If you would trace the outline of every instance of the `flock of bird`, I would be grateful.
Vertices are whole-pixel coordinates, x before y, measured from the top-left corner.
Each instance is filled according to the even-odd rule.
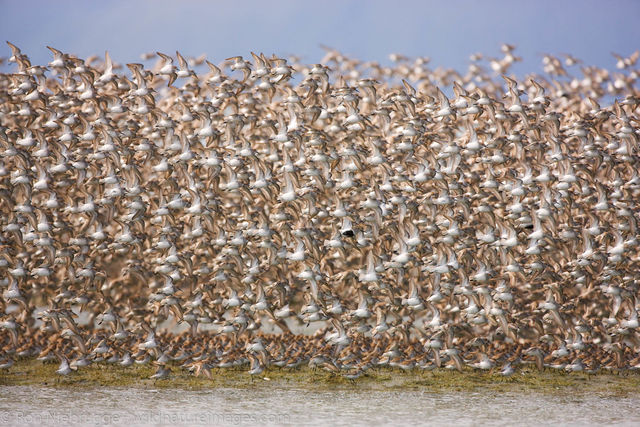
[[[214,368],[247,366],[253,376],[270,366],[291,367],[306,365],[353,378],[381,365],[405,369],[492,369],[509,375],[523,364],[574,371],[640,369],[639,281],[640,263],[637,225],[640,199],[638,53],[618,59],[615,71],[585,65],[572,56],[543,56],[544,76],[507,77],[517,58],[511,45],[502,46],[500,59],[473,55],[466,73],[429,66],[429,59],[391,55],[389,65],[355,60],[329,48],[320,64],[251,53],[251,61],[238,56],[217,65],[200,58],[147,53],[141,59],[157,63],[117,65],[109,56],[82,59],[49,47],[54,56],[47,66],[35,65],[12,43],[0,81],[0,365],[7,370],[18,357],[61,361],[57,372],[64,375],[95,362],[156,364],[155,378],[165,378],[174,365],[211,378]]]

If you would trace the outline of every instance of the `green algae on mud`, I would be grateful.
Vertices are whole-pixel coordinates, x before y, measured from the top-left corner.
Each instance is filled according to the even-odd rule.
[[[55,373],[58,366],[57,362],[42,362],[35,360],[20,360],[9,369],[0,371],[0,386],[25,385],[37,385],[61,387],[131,387],[146,388],[207,389],[222,387],[290,387],[326,390],[338,388],[356,388],[366,390],[419,389],[431,392],[470,391],[485,390],[499,392],[535,391],[549,393],[570,391],[575,393],[640,394],[640,374],[635,372],[586,374],[547,370],[540,372],[527,367],[506,378],[497,372],[485,372],[467,369],[463,372],[441,369],[426,371],[405,371],[389,368],[371,369],[355,381],[329,372],[307,368],[286,369],[270,368],[257,378],[251,378],[246,369],[211,369],[212,378],[197,377],[176,365],[171,366],[172,372],[168,379],[158,380],[149,379],[154,372],[154,365],[135,365],[127,368],[105,363],[95,363],[63,377]]]

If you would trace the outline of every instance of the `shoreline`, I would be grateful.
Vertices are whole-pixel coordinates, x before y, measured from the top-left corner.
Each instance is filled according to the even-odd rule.
[[[640,372],[626,371],[620,373],[604,372],[593,374],[557,371],[547,368],[540,372],[531,367],[525,366],[509,377],[501,376],[498,370],[484,372],[468,368],[461,372],[444,369],[425,371],[416,369],[409,371],[386,367],[371,369],[355,381],[323,370],[305,367],[284,369],[271,367],[252,379],[246,368],[211,369],[211,379],[204,376],[197,377],[175,364],[167,364],[172,369],[169,378],[156,380],[150,379],[156,368],[152,365],[139,365],[126,368],[102,362],[92,364],[66,376],[57,375],[58,362],[43,362],[33,359],[17,360],[11,368],[0,372],[0,386],[88,387],[126,387],[147,389],[168,388],[191,390],[204,390],[218,388],[242,388],[261,387],[284,388],[303,388],[323,390],[350,389],[385,391],[419,389],[429,392],[448,392],[465,391],[562,393],[568,391],[579,394],[594,393],[629,395],[640,393]]]

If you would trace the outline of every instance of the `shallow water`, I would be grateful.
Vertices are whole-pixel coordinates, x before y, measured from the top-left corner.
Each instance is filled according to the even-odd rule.
[[[166,389],[151,390],[132,388],[59,389],[49,387],[14,386],[0,388],[0,425],[81,425],[110,424],[134,426],[139,425],[253,425],[257,424],[278,425],[378,425],[383,424],[406,425],[418,423],[468,425],[532,425],[547,424],[600,425],[604,424],[637,425],[640,421],[640,395],[621,397],[603,394],[593,395],[521,393],[469,392],[434,393],[418,391],[361,391],[356,388],[333,391],[315,391],[290,388],[258,387],[250,389],[221,389],[201,391]]]

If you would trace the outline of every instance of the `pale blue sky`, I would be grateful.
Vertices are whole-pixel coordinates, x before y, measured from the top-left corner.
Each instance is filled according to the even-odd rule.
[[[295,1],[132,1],[16,1],[0,0],[0,40],[10,40],[30,56],[34,63],[47,63],[51,57],[46,44],[85,57],[91,54],[103,55],[107,48],[117,62],[139,61],[139,53],[157,50],[173,54],[176,49],[187,55],[206,53],[213,63],[237,54],[248,56],[250,51],[281,54],[295,53],[308,62],[320,61],[323,53],[319,46],[323,43],[362,59],[384,61],[391,52],[432,57],[432,65],[466,69],[468,55],[478,52],[497,57],[502,41],[518,45],[517,53],[527,61],[517,68],[522,71],[541,71],[541,53],[572,53],[588,63],[613,68],[615,63],[610,51],[628,55],[640,47],[640,0],[520,1],[341,1],[337,0]],[[10,51],[3,46],[0,55],[7,57]]]

